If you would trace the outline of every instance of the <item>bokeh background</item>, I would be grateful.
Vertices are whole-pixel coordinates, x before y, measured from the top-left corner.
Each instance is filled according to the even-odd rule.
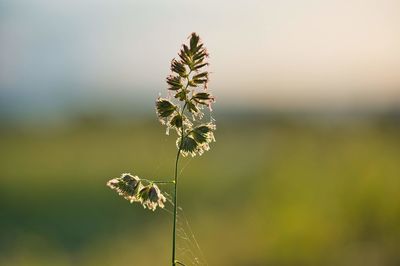
[[[195,258],[202,264],[217,265],[400,265],[400,1],[363,1],[195,1],[73,0],[0,0],[0,265],[170,265],[172,217],[168,211],[149,212],[122,199],[104,185],[108,179],[129,172],[151,179],[167,180],[172,177],[175,152],[175,138],[164,135],[165,129],[158,123],[154,110],[154,98],[166,94],[165,78],[169,73],[169,63],[189,34],[194,31],[200,34],[210,52],[211,89],[217,98],[213,114],[217,122],[216,142],[210,151],[198,158],[183,160],[179,191],[180,221],[179,256],[188,265],[196,265]]]

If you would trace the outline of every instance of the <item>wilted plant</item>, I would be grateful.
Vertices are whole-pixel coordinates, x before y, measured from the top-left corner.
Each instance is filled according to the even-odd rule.
[[[176,155],[174,177],[173,181],[153,181],[145,179],[141,179],[128,173],[124,173],[118,178],[112,179],[106,184],[130,202],[139,202],[143,207],[154,211],[157,207],[164,208],[164,204],[167,200],[156,184],[173,184],[174,188],[173,201],[174,209],[172,245],[172,265],[185,265],[176,259],[176,232],[177,208],[178,166],[180,155],[185,156],[190,155],[193,157],[197,155],[201,155],[206,151],[210,149],[210,143],[215,141],[214,134],[216,127],[212,118],[205,121],[203,111],[207,108],[211,113],[211,105],[215,100],[208,90],[209,73],[206,69],[208,65],[207,59],[208,53],[196,32],[190,35],[189,45],[183,44],[179,54],[179,58],[171,60],[171,74],[165,79],[168,85],[169,95],[167,98],[159,97],[156,101],[156,111],[161,123],[166,126],[166,134],[169,135],[170,129],[174,130],[177,135],[176,145],[178,150]]]

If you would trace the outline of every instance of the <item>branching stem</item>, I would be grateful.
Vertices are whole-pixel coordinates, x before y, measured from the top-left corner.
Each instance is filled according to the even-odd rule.
[[[143,179],[140,180],[145,181],[150,184],[174,184],[175,182],[174,180],[166,181],[157,181],[145,179],[141,178]]]

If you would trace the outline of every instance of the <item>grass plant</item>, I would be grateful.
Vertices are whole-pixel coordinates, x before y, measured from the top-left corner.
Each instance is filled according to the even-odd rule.
[[[207,119],[204,112],[208,110],[209,115],[212,111],[211,106],[215,99],[208,90],[209,72],[207,71],[208,63],[207,61],[208,53],[199,37],[196,33],[192,33],[189,37],[189,44],[183,44],[178,54],[179,58],[171,60],[171,74],[165,79],[168,86],[168,97],[159,97],[156,101],[156,113],[161,123],[166,126],[166,133],[168,136],[171,130],[176,132],[177,137],[176,142],[177,152],[175,161],[174,176],[173,180],[167,181],[159,181],[143,179],[129,173],[123,173],[120,177],[112,179],[106,184],[120,195],[132,203],[137,202],[141,204],[144,208],[154,211],[158,208],[164,208],[166,199],[157,184],[171,184],[174,186],[173,191],[173,204],[174,208],[173,215],[172,246],[172,266],[185,264],[176,258],[176,230],[178,198],[178,172],[180,156],[192,156],[201,155],[210,149],[210,143],[215,141],[214,132],[216,128],[214,119],[210,115]]]

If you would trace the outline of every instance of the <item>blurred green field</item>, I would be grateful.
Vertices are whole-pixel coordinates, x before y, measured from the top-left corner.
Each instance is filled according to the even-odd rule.
[[[217,139],[211,150],[199,158],[183,160],[181,166],[185,167],[180,178],[179,199],[209,265],[400,265],[400,126],[393,123],[380,123],[374,120],[346,123],[308,123],[295,120],[268,120],[260,118],[234,120],[223,118],[218,120]],[[130,125],[115,123],[79,123],[61,128],[35,128],[2,130],[0,136],[0,265],[168,265],[170,260],[172,217],[166,212],[149,212],[136,205],[131,205],[105,186],[107,180],[128,171],[144,178],[166,180],[172,176],[175,152],[175,139],[164,135],[164,130],[153,118],[148,120],[134,120]]]

